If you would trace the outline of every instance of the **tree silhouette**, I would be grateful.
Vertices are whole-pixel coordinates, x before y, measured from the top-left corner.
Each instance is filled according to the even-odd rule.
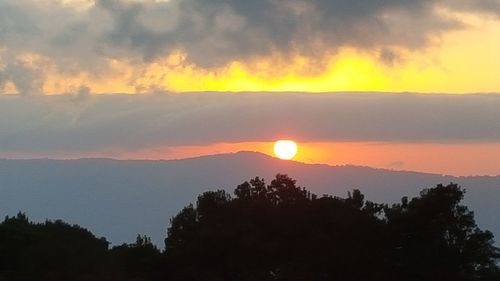
[[[101,281],[214,280],[220,281],[239,280],[243,281],[266,280],[428,281],[500,281],[499,259],[500,250],[494,246],[492,232],[480,230],[474,220],[474,214],[461,203],[466,192],[456,184],[442,185],[422,191],[419,197],[410,199],[403,197],[400,203],[389,206],[368,201],[359,190],[350,191],[345,198],[330,196],[318,196],[297,185],[296,181],[285,175],[278,174],[269,184],[258,177],[238,185],[233,196],[223,190],[206,192],[199,196],[195,205],[188,205],[172,218],[165,242],[165,251],[158,250],[149,237],[138,235],[134,243],[110,247],[106,239],[96,237],[89,231],[77,225],[71,225],[59,220],[33,224],[23,212],[5,219],[0,225],[0,281],[84,281],[97,280]]]
[[[156,280],[161,280],[162,275],[160,265],[161,257],[161,253],[155,245],[153,245],[149,237],[138,235],[134,244],[124,244],[112,248],[110,252],[113,265],[116,280],[133,280],[137,281]]]
[[[473,213],[465,206],[460,204],[466,192],[454,183],[446,186],[440,184],[435,188],[422,191],[420,196],[409,201],[405,197],[401,203],[385,209],[390,235],[389,241],[393,241],[391,256],[394,264],[398,264],[398,270],[406,280],[496,280],[491,277],[498,273],[497,260],[500,256],[499,250],[493,246],[493,236],[491,232],[480,230],[475,223]]]
[[[98,239],[87,230],[75,225],[70,225],[59,220],[46,222],[42,224],[32,224],[24,214],[20,213],[15,217],[6,217],[4,222],[0,224],[0,280],[88,280],[99,275],[104,271],[107,259],[108,242],[104,239]]]
[[[360,190],[355,190],[345,198],[327,196],[319,197],[296,185],[295,181],[287,176],[278,174],[268,186],[262,178],[256,178],[237,186],[234,199],[224,191],[208,192],[199,197],[196,206],[190,205],[173,218],[166,242],[166,254],[169,260],[175,264],[171,277],[175,280],[390,280],[441,280],[493,280],[499,276],[496,261],[500,258],[498,249],[494,247],[491,232],[479,230],[474,221],[473,213],[460,203],[465,192],[456,185],[440,186],[423,191],[420,196],[411,200],[403,198],[401,203],[390,206],[366,201]]]

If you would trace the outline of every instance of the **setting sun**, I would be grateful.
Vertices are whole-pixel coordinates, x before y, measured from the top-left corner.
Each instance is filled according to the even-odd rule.
[[[288,140],[278,140],[274,145],[274,152],[277,157],[283,160],[289,160],[293,159],[296,154],[298,149],[297,145],[294,141]]]

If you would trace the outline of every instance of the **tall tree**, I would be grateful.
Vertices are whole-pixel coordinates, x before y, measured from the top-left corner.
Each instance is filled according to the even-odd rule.
[[[405,197],[401,203],[385,209],[390,237],[388,241],[393,242],[391,249],[392,264],[397,265],[397,271],[408,280],[491,280],[498,272],[497,262],[500,257],[500,250],[493,245],[493,233],[479,229],[474,219],[474,214],[465,206],[460,204],[466,192],[456,184],[439,185],[435,188],[423,190],[420,196],[409,201]]]
[[[452,281],[495,280],[498,276],[498,266],[499,250],[494,247],[491,232],[479,230],[474,220],[473,213],[460,203],[465,192],[455,184],[424,190],[419,197],[410,200],[403,198],[401,203],[390,206],[366,201],[360,190],[355,190],[345,198],[327,196],[319,197],[296,185],[296,181],[285,175],[278,174],[268,186],[261,178],[256,178],[237,186],[234,199],[223,191],[209,192],[199,196],[196,206],[189,205],[173,218],[166,242],[166,256],[175,263],[173,279],[182,280],[365,280]]]

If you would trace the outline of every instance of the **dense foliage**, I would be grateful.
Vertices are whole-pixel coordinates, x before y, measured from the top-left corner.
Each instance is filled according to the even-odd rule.
[[[362,193],[355,190],[346,197],[317,196],[298,186],[294,180],[285,175],[279,175],[268,185],[259,177],[237,186],[233,196],[224,191],[207,192],[199,196],[196,205],[189,205],[172,218],[165,243],[165,251],[161,252],[151,243],[148,237],[138,236],[136,242],[110,248],[106,240],[96,238],[87,230],[58,221],[33,224],[22,214],[7,218],[0,225],[0,280],[229,280],[322,280],[447,281],[500,280],[497,262],[500,258],[500,250],[494,247],[492,233],[477,228],[472,212],[460,203],[464,195],[464,190],[453,184],[425,190],[415,199],[402,198],[401,203],[390,206],[366,201]]]
[[[20,213],[14,217],[7,217],[0,225],[0,281],[49,281],[70,280],[81,281],[114,280],[152,280],[159,275],[157,267],[161,256],[160,251],[154,246],[147,237],[138,236],[135,244],[117,246],[110,249],[109,244],[104,238],[97,238],[87,230],[75,225],[70,225],[61,221],[48,221],[38,224],[30,222],[24,214]]]

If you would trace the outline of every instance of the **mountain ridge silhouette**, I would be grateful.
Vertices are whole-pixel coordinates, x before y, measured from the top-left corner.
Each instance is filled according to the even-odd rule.
[[[424,188],[429,188],[441,183],[457,182],[468,191],[464,201],[475,212],[480,227],[491,230],[500,241],[500,226],[495,215],[500,212],[500,176],[480,176],[458,177],[409,171],[400,171],[348,165],[336,166],[321,164],[309,164],[293,161],[285,161],[260,153],[244,151],[235,153],[221,154],[174,160],[122,160],[95,158],[60,160],[42,159],[22,160],[0,159],[0,215],[13,215],[20,211],[26,212],[33,220],[60,219],[86,227],[98,235],[106,236],[115,244],[132,241],[138,233],[148,235],[161,247],[170,219],[185,205],[196,201],[197,196],[207,190],[224,189],[230,192],[239,184],[256,176],[270,180],[278,173],[285,173],[296,179],[298,184],[318,194],[328,194],[344,196],[352,189],[360,189],[368,199],[379,202],[396,203],[404,196],[415,196]]]

